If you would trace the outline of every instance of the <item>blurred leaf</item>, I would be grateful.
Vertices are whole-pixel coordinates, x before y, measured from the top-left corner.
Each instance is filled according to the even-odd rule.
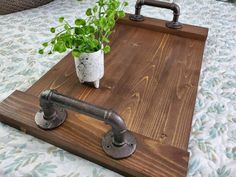
[[[118,11],[117,13],[119,18],[121,18],[125,16],[125,12],[123,11]]]
[[[59,20],[60,24],[61,23],[64,21],[64,17],[60,17]]]
[[[65,30],[69,30],[70,28],[71,27],[67,24],[65,24],[64,27]]]
[[[89,16],[93,15],[92,14],[92,9],[90,8],[89,7],[86,11],[86,15]]]
[[[79,57],[81,54],[79,50],[77,49],[75,49],[72,51],[72,55],[75,57]]]
[[[87,22],[83,19],[76,19],[75,21],[75,25],[80,26],[84,26],[86,23]]]
[[[40,54],[44,54],[44,50],[42,49],[41,49],[37,52]]]
[[[44,42],[42,45],[42,46],[47,47],[48,46],[48,42]]]
[[[103,50],[105,54],[110,52],[110,45],[109,47],[108,45],[104,47]]]
[[[55,33],[55,31],[56,31],[54,27],[53,27],[51,28],[50,29],[51,33]]]
[[[61,53],[65,52],[66,51],[66,47],[64,43],[65,42],[60,41],[56,43],[55,44],[53,50],[58,52]]]

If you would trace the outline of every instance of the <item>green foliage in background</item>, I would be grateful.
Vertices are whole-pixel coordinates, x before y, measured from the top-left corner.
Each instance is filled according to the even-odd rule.
[[[122,2],[118,0],[98,0],[95,5],[95,6],[86,10],[86,19],[79,18],[75,19],[74,24],[70,25],[62,16],[58,19],[60,24],[59,26],[50,28],[51,33],[55,33],[55,37],[48,42],[42,44],[43,48],[39,50],[39,53],[42,54],[49,48],[48,54],[52,54],[53,52],[57,52],[62,53],[66,51],[71,48],[73,56],[79,57],[81,53],[88,53],[95,52],[101,49],[106,53],[110,52],[109,39],[109,35],[111,34],[117,20],[125,16],[124,8],[129,4],[125,1]]]

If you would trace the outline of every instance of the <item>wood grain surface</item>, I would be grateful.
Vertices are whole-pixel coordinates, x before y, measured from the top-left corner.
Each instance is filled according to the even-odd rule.
[[[73,58],[70,54],[45,75],[28,90],[27,93],[38,96],[44,89],[55,89],[59,92],[100,106],[113,109],[117,112],[124,118],[128,128],[135,132],[154,139],[164,144],[169,144],[185,150],[187,149],[191,126],[191,122],[194,109],[196,95],[201,64],[205,41],[200,40],[185,38],[167,33],[161,33],[157,31],[144,28],[140,28],[132,22],[128,25],[123,25],[129,22],[126,21],[118,23],[111,38],[111,42],[112,52],[105,57],[105,76],[101,81],[101,85],[100,89],[95,89],[87,85],[80,84],[76,76]],[[203,30],[207,36],[207,30],[197,27],[202,35]],[[141,25],[142,22],[135,22]],[[161,29],[166,27],[160,26]],[[146,19],[145,23],[148,23]]]
[[[0,104],[0,120],[10,125],[22,129],[28,133],[71,152],[116,171],[126,176],[186,176],[188,156],[187,150],[200,72],[203,53],[208,30],[204,28],[186,25],[181,30],[174,30],[165,27],[165,21],[147,18],[142,22],[133,22],[126,18],[118,22],[111,38],[111,53],[105,56],[105,74],[100,83],[100,88],[96,89],[89,84],[80,84],[75,72],[73,57],[69,54],[49,71],[24,93],[16,92]],[[129,158],[122,160],[114,160],[108,157],[103,153],[100,143],[102,137],[109,128],[101,122],[79,114],[69,112],[69,117],[61,127],[52,131],[43,131],[36,126],[33,119],[38,107],[38,95],[45,89],[55,89],[60,93],[106,108],[111,108],[120,114],[124,119],[129,130],[135,133],[138,143],[138,148],[135,154]]]

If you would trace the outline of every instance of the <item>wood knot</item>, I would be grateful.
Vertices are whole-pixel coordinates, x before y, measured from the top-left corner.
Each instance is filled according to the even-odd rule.
[[[164,144],[165,139],[168,137],[165,133],[163,133],[160,135],[159,142],[162,144]]]
[[[114,86],[112,85],[105,85],[104,87],[109,90],[115,89],[114,88]]]
[[[160,137],[162,139],[168,138],[167,137],[167,135],[163,133],[162,133]]]
[[[132,43],[131,45],[134,47],[136,47],[141,46],[137,43]]]

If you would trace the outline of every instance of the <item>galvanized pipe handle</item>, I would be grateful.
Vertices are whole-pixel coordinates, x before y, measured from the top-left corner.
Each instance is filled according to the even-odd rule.
[[[40,103],[41,109],[35,116],[35,121],[37,125],[41,128],[46,130],[55,128],[61,125],[65,121],[67,114],[64,108],[72,110],[89,116],[98,120],[103,121],[111,126],[112,130],[106,134],[103,138],[102,142],[103,150],[109,155],[114,158],[118,159],[127,157],[131,155],[135,151],[136,147],[136,141],[133,135],[127,129],[125,124],[123,120],[117,113],[112,110],[99,107],[83,101],[74,99],[58,93],[54,90],[46,90],[41,93],[40,98]]]
[[[162,8],[169,9],[173,11],[173,17],[172,21],[166,23],[166,26],[169,28],[177,29],[182,28],[183,25],[178,21],[180,13],[180,8],[177,4],[173,3],[164,2],[155,0],[137,0],[135,7],[135,14],[130,15],[130,20],[137,21],[143,21],[144,19],[144,18],[141,14],[141,9],[143,5],[145,5]]]

